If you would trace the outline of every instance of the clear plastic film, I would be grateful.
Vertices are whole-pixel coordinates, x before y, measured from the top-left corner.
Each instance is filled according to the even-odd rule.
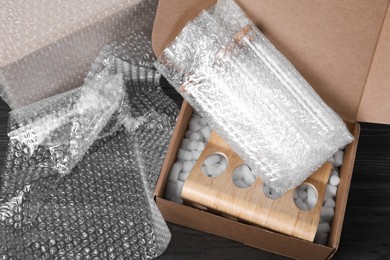
[[[147,36],[151,34],[158,1],[154,0],[116,0],[108,1],[104,0],[84,1],[73,0],[63,1],[56,1],[44,0],[42,1],[2,1],[0,11],[0,30],[2,37],[0,41],[0,95],[11,109],[16,109],[80,86],[91,67],[91,63],[98,55],[100,50],[106,45],[124,38],[137,31],[143,31]],[[148,45],[137,48],[140,54],[131,54],[132,59],[139,57],[144,58],[142,53]],[[149,62],[152,57],[147,60]]]
[[[10,116],[10,131],[8,135],[11,141],[23,146],[23,156],[27,157],[31,160],[37,160],[36,167],[41,167],[52,168],[60,174],[67,174],[82,158],[86,152],[102,131],[109,121],[114,112],[126,110],[127,102],[125,102],[125,91],[122,77],[119,75],[101,79],[97,78],[89,84],[74,90],[68,93],[44,100],[22,108],[11,111]],[[42,161],[43,157],[38,156],[39,151],[47,150],[50,156]]]
[[[98,57],[92,65],[92,69],[88,74],[85,80],[86,82],[94,78],[95,74],[101,72],[104,68],[108,68],[111,74],[122,73],[127,86],[138,87],[159,86],[160,74],[154,67],[155,58],[152,52],[152,47],[147,35],[143,31],[139,31],[132,34],[120,41],[111,43],[102,49]]]
[[[150,259],[158,256],[165,250],[170,240],[170,232],[153,199],[153,192],[175,123],[178,108],[163,92],[158,84],[160,75],[156,72],[146,80],[136,73],[127,79],[123,71],[117,70],[118,64],[125,67],[134,66],[134,71],[139,71],[137,66],[153,71],[153,57],[146,58],[127,41],[131,38],[140,45],[150,46],[150,40],[141,33],[136,33],[122,41],[111,44],[104,48],[95,62],[82,87],[52,97],[12,111],[9,118],[10,140],[0,187],[0,258],[33,259],[37,258],[82,259]],[[122,53],[116,51],[119,44],[124,48]],[[137,77],[139,84],[134,83]]]
[[[265,37],[245,15],[235,2],[230,0],[219,0],[215,6],[203,12],[192,21],[188,23],[174,41],[166,48],[158,59],[156,67],[174,86],[182,95],[210,124],[214,129],[270,188],[281,194],[301,183],[339,149],[352,142],[353,138],[344,123],[334,111],[328,107],[291,64]]]

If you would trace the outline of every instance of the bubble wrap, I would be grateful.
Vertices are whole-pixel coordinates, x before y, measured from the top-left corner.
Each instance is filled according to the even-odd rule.
[[[119,60],[125,67],[125,53],[139,53],[130,44],[125,52],[117,56],[99,56],[94,64],[104,61],[99,68],[93,67],[84,86],[11,112],[9,121],[10,141],[0,185],[0,259],[151,259],[161,254],[169,243],[170,233],[153,199],[153,192],[175,122],[178,109],[157,84],[160,75],[156,72],[150,82],[139,78],[142,87],[134,84],[123,75],[113,69]],[[149,39],[136,34],[130,38],[140,44],[151,44]],[[132,65],[144,67],[149,61],[138,62],[135,57]],[[31,133],[39,134],[40,138],[31,138]]]
[[[56,0],[48,0],[30,1],[16,0],[14,1],[2,1],[0,5],[0,32],[3,37],[0,38],[0,95],[9,106],[13,109],[19,108],[48,97],[76,88],[83,84],[84,79],[90,68],[91,62],[98,56],[99,52],[105,45],[126,37],[135,31],[142,31],[150,36],[158,1],[156,0],[114,0],[110,1],[102,0],[86,1],[70,0],[66,1]]]
[[[339,116],[327,106],[293,66],[265,37],[245,15],[234,1],[220,0],[215,6],[203,12],[186,26],[172,43],[163,52],[155,65],[158,69],[182,95],[210,124],[214,129],[270,188],[281,194],[301,183],[339,149],[354,139]]]

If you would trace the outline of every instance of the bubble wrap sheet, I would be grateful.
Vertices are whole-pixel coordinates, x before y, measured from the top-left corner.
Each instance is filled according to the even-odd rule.
[[[4,37],[0,37],[0,95],[11,109],[19,108],[43,99],[75,88],[83,84],[83,80],[90,69],[91,62],[98,56],[100,50],[107,44],[124,38],[137,31],[142,31],[150,35],[158,2],[157,0],[96,0],[90,1],[68,0],[32,0],[28,1],[17,0],[13,1],[0,1],[0,34]]]
[[[141,33],[136,33],[121,41],[103,49],[82,87],[32,104],[12,111],[9,118],[10,141],[0,185],[0,259],[150,259],[158,256],[164,251],[170,240],[170,233],[153,199],[153,192],[175,122],[178,108],[163,92],[158,84],[160,75],[156,72],[143,79],[137,74],[128,77],[117,68],[134,66],[134,71],[141,71],[137,65],[152,71],[153,58],[137,60],[138,50],[130,42],[150,47],[150,40]],[[124,51],[118,53],[115,46],[122,46]],[[133,56],[125,57],[128,53],[134,53]],[[137,79],[140,84],[131,83]],[[134,63],[125,62],[127,58]]]
[[[215,6],[203,12],[186,26],[172,43],[163,52],[155,65],[158,69],[182,95],[210,124],[266,184],[280,194],[297,186],[339,149],[352,141],[352,136],[343,122],[322,100],[291,64],[265,37],[245,15],[233,0],[219,0]]]

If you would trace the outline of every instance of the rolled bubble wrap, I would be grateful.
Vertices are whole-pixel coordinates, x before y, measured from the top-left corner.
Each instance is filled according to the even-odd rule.
[[[340,117],[330,108],[323,101],[293,66],[266,38],[246,16],[233,0],[219,0],[216,5],[205,11],[186,25],[178,36],[163,52],[156,63],[157,68],[189,103],[197,111],[208,121],[211,126],[270,188],[281,194],[301,183],[338,150],[354,140]]]

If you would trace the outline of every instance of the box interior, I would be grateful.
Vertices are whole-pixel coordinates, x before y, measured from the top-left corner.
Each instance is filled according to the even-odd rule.
[[[341,179],[336,200],[335,216],[332,223],[327,246],[320,245],[286,235],[271,231],[252,225],[230,220],[215,214],[184,205],[164,199],[165,188],[168,180],[170,169],[176,160],[176,155],[188,126],[193,110],[189,104],[184,101],[178,118],[176,127],[173,134],[155,191],[156,201],[158,206],[164,217],[167,221],[192,228],[219,236],[238,241],[251,246],[295,258],[304,259],[310,257],[305,253],[309,250],[320,259],[326,259],[335,252],[339,244],[342,226],[348,197],[349,186],[351,179],[359,135],[360,125],[355,123],[347,122],[348,127],[355,137],[355,141],[346,147],[344,161],[340,174]]]

